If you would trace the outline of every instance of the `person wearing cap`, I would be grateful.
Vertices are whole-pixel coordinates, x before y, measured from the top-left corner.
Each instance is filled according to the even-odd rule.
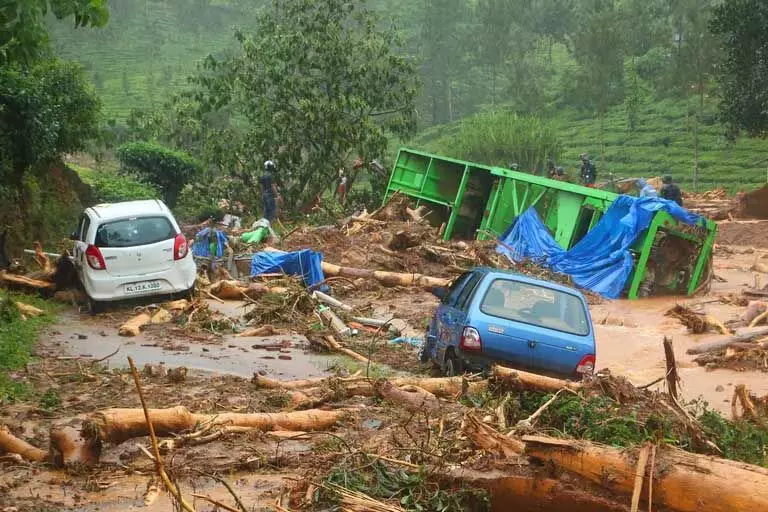
[[[270,223],[274,221],[277,215],[277,202],[281,199],[275,181],[276,166],[273,160],[267,160],[264,164],[264,172],[259,180],[262,188],[263,198],[263,218],[267,219]]]
[[[597,174],[595,166],[590,162],[588,153],[584,153],[580,155],[580,157],[582,162],[580,170],[580,174],[583,185],[587,187],[594,188],[596,180]]]
[[[667,174],[662,177],[662,183],[663,183],[660,194],[662,198],[672,201],[676,202],[679,206],[683,206],[682,196],[680,188],[673,182],[672,176]]]

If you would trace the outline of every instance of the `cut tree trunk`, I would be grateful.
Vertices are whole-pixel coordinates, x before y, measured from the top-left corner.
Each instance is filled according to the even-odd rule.
[[[462,432],[477,446],[485,450],[500,456],[509,457],[520,456],[523,452],[526,445],[517,439],[511,438],[503,435],[490,426],[482,422],[473,413],[468,413],[465,417],[462,427]]]
[[[244,414],[240,413],[194,414],[182,406],[165,409],[150,409],[149,413],[156,435],[161,436],[177,435],[194,431],[199,425],[233,427],[241,427],[263,431],[279,430],[304,432],[326,430],[340,421],[348,413],[344,411],[309,410],[293,412]],[[84,422],[80,429],[60,429],[57,434],[51,436],[51,452],[61,454],[60,464],[67,465],[75,461],[88,462],[98,462],[100,442],[120,443],[130,439],[149,435],[149,429],[142,409],[107,409],[93,414],[90,420]]]
[[[434,413],[441,408],[441,403],[434,395],[417,386],[409,385],[398,387],[388,381],[385,380],[375,383],[375,389],[378,395],[385,400],[391,403],[403,406],[408,411],[414,413],[422,412],[430,413]]]
[[[193,414],[184,407],[179,406],[167,409],[150,409],[150,416],[157,435],[164,436],[193,430],[197,424],[207,424],[246,427],[262,430],[287,430],[308,431],[325,430],[337,423],[345,415],[344,411],[330,411],[320,410],[284,413],[263,413],[245,414],[239,413],[203,414]],[[99,437],[104,441],[119,443],[129,439],[149,435],[142,409],[108,409],[94,414],[92,420],[98,428]]]
[[[25,460],[36,462],[42,462],[46,461],[48,457],[48,453],[42,449],[38,448],[15,436],[4,426],[0,426],[0,453],[18,454]]]
[[[684,452],[678,449],[661,445],[658,450],[652,476],[654,492],[652,498],[653,503],[680,512],[692,512],[705,510],[709,512],[722,512],[738,510],[768,510],[768,470],[752,465]],[[542,436],[527,436],[522,439],[525,444],[525,454],[581,476],[612,491],[631,496],[634,490],[637,461],[636,450],[619,449],[580,441],[563,440]],[[647,469],[643,473],[648,480]]]
[[[674,351],[671,338],[664,337],[663,344],[666,366],[666,378],[667,388],[670,395],[675,401],[678,399],[678,387],[679,379]]]
[[[354,279],[360,278],[376,280],[385,286],[418,286],[426,288],[441,287],[448,286],[451,280],[446,278],[439,278],[431,277],[416,273],[412,274],[406,274],[390,272],[347,267],[343,267],[329,263],[323,261],[322,268],[324,275],[333,277],[338,276]]]
[[[758,338],[768,336],[768,328],[756,331],[737,335],[718,341],[708,343],[704,343],[688,349],[686,353],[691,355],[717,351],[728,348],[731,344],[736,343],[748,342]]]
[[[152,316],[147,313],[141,313],[122,324],[119,328],[118,334],[121,336],[132,337],[140,336],[141,329],[152,322]]]
[[[37,279],[33,279],[23,276],[8,273],[5,271],[0,271],[0,282],[8,286],[12,286],[33,289],[43,291],[54,291],[56,287],[55,283],[49,281],[45,281]]]
[[[582,384],[580,383],[543,376],[501,366],[496,365],[492,371],[494,378],[514,387],[521,387],[525,389],[553,392],[565,388],[576,391],[582,388]]]
[[[488,387],[488,380],[469,382],[460,377],[430,378],[403,377],[389,380],[396,386],[414,385],[421,388],[441,398],[453,399],[466,393],[475,394],[484,392]],[[349,396],[357,396],[361,393],[366,396],[373,394],[365,391],[370,384],[366,377],[355,377],[347,379],[333,377],[290,381],[281,381],[257,374],[255,373],[251,382],[258,387],[270,389],[307,390],[320,387],[326,384],[332,387],[338,386],[357,389]]]

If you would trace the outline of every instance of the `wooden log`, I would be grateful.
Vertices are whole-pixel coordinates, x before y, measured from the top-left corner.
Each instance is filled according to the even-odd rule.
[[[678,399],[678,387],[679,379],[676,362],[674,351],[671,339],[664,336],[663,345],[665,355],[666,371],[666,378],[667,388],[670,395],[675,401]]]
[[[376,280],[385,286],[418,286],[426,288],[441,287],[448,286],[451,280],[446,278],[439,278],[431,277],[416,273],[412,274],[408,274],[338,266],[327,262],[322,262],[322,270],[326,276],[339,276],[354,279],[360,278]]]
[[[698,345],[687,350],[687,354],[693,355],[722,350],[728,348],[731,344],[736,343],[748,342],[758,338],[768,336],[768,329],[763,329],[741,334],[740,334],[721,340]]]
[[[768,471],[757,466],[685,452],[662,444],[657,451],[655,470],[650,477],[653,481],[653,503],[660,507],[665,507],[678,512],[692,512],[705,510],[709,512],[722,512],[738,510],[768,510]],[[637,463],[636,450],[619,449],[598,445],[583,441],[562,440],[544,436],[525,436],[522,440],[525,444],[525,454],[576,474],[604,487],[609,490],[631,496],[635,487],[635,475]]]
[[[236,413],[206,414],[193,414],[184,407],[180,406],[167,409],[152,409],[148,411],[157,436],[165,436],[191,431],[199,424],[245,427],[266,431],[273,430],[315,431],[328,429],[343,418],[345,411],[335,411],[315,410],[285,413],[256,413],[252,414]],[[91,421],[103,442],[119,443],[133,438],[146,436],[149,432],[142,409],[123,409],[118,408],[99,411],[92,416]]]
[[[20,302],[15,302],[15,304],[23,316],[28,317],[37,317],[43,314],[44,312],[43,310],[33,306]]]
[[[485,450],[500,456],[509,457],[520,456],[523,452],[526,445],[517,439],[504,436],[493,428],[479,420],[474,414],[469,413],[465,416],[461,431],[477,446]]]
[[[547,377],[497,365],[493,367],[492,373],[495,378],[513,386],[528,389],[552,392],[565,388],[572,390],[578,390],[582,388],[581,383]]]
[[[421,412],[434,413],[440,409],[440,403],[437,397],[421,388],[411,385],[407,385],[400,387],[395,386],[390,382],[385,380],[376,383],[375,388],[378,395],[385,400],[391,403],[402,406],[410,412],[415,413]]]
[[[52,291],[56,289],[56,284],[52,282],[36,279],[32,279],[27,277],[9,273],[5,271],[0,271],[0,283],[7,285],[34,289],[43,291],[47,290]]]
[[[9,430],[5,425],[0,426],[0,453],[19,454],[23,459],[34,462],[43,462],[47,460],[49,454],[44,450],[38,448],[15,436]]]
[[[51,457],[55,465],[62,467],[77,464],[81,464],[92,465],[98,463],[102,447],[101,438],[91,435],[86,431],[71,425],[51,426],[50,433],[50,439]]]
[[[132,337],[139,336],[142,328],[151,323],[153,317],[147,313],[142,313],[130,319],[120,326],[118,334],[121,336]]]
[[[283,331],[277,329],[273,326],[268,324],[259,327],[249,328],[242,332],[237,334],[236,337],[265,337],[277,335],[283,333]]]

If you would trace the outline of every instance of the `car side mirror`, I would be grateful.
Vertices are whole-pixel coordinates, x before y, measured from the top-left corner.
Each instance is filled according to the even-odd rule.
[[[437,286],[438,287],[433,287],[431,291],[433,295],[442,301],[447,295],[448,291],[449,290],[445,287]]]
[[[69,237],[69,239],[73,241],[77,241],[78,240],[78,236],[76,232],[72,232]]]

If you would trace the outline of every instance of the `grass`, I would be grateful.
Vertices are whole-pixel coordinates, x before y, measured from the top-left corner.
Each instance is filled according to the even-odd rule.
[[[11,293],[4,291],[0,291],[0,404],[29,395],[31,391],[26,384],[12,375],[13,371],[20,369],[30,360],[33,347],[41,330],[52,323],[55,319],[57,307],[51,303],[34,296]],[[22,302],[42,309],[44,314],[35,318],[28,318],[24,320],[14,302]],[[44,398],[44,403],[49,405],[53,403],[54,397],[49,396]]]
[[[639,106],[637,123],[633,132],[627,129],[626,113],[622,104],[608,110],[604,123],[604,154],[601,159],[601,123],[592,113],[570,107],[552,110],[547,117],[554,127],[561,146],[559,162],[569,174],[575,175],[578,171],[579,155],[587,151],[598,168],[599,179],[607,179],[611,172],[616,179],[631,177],[650,177],[671,174],[682,188],[690,190],[693,184],[692,178],[694,143],[692,114],[695,110],[693,101],[667,99],[661,101],[647,97]],[[713,99],[707,99],[699,129],[699,190],[705,190],[723,186],[730,192],[752,189],[768,182],[768,140],[741,138],[734,142],[728,141],[723,134],[723,129],[716,121],[716,106]],[[426,129],[410,142],[410,146],[432,151],[451,146],[446,144],[460,129],[460,122]],[[464,154],[449,154],[456,157],[465,158]]]

